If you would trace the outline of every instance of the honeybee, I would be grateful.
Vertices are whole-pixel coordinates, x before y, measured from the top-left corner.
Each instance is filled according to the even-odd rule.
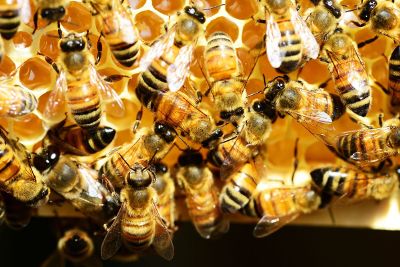
[[[325,167],[323,168],[317,168],[310,172],[313,184],[322,195],[322,202],[320,206],[322,208],[329,204],[332,200],[333,196],[344,197],[344,196],[352,200],[361,200],[370,198],[380,200],[387,198],[398,188],[398,175],[396,171],[394,171],[378,174],[367,173],[357,170],[350,169],[345,167]]]
[[[102,18],[102,29],[101,33],[110,47],[111,51],[118,62],[123,66],[130,67],[135,63],[140,54],[140,49],[141,43],[133,21],[129,12],[118,0],[112,0],[104,6],[96,1],[91,1],[91,5],[96,9]],[[101,55],[98,55],[97,61],[100,60]]]
[[[34,94],[18,85],[13,85],[6,83],[0,83],[0,117],[8,117],[15,118],[23,116],[33,112],[37,107],[38,102]]]
[[[0,33],[2,38],[9,40],[14,37],[22,21],[24,23],[28,23],[31,16],[31,12],[30,3],[28,0],[9,0],[0,2]]]
[[[1,192],[0,197],[3,201],[2,204],[4,205],[0,209],[0,222],[4,219],[8,227],[15,230],[19,230],[26,227],[30,223],[32,216],[32,208],[19,201],[7,193]]]
[[[117,191],[125,185],[125,177],[130,173],[132,168],[135,169],[140,170],[142,166],[148,167],[152,161],[156,161],[164,157],[173,146],[176,135],[175,131],[167,125],[159,122],[156,122],[153,129],[151,128],[145,128],[136,134],[135,139],[130,144],[126,145],[112,154],[110,158],[103,164],[99,171],[99,176],[107,178],[107,179]]]
[[[253,235],[258,238],[267,236],[275,232],[285,225],[296,219],[299,215],[311,212],[319,208],[321,200],[318,194],[308,186],[299,187],[289,186],[283,186],[281,187],[272,187],[261,189],[257,189],[251,200],[246,207],[249,214],[253,214],[261,218],[257,224],[253,232]]]
[[[372,99],[371,96],[371,88],[369,84],[369,78],[363,61],[358,51],[356,43],[346,34],[341,29],[337,29],[329,38],[323,47],[323,51],[324,55],[320,57],[323,61],[328,62],[328,66],[335,84],[335,88],[340,96],[343,103],[350,111],[359,116],[364,117],[366,116],[370,108]]]
[[[29,161],[30,155],[26,152],[26,148],[16,140],[10,139],[8,138],[7,133],[4,128],[0,128],[0,173],[1,171],[0,180],[0,190],[6,192],[19,201],[23,202],[25,205],[34,206],[36,207],[47,203],[48,198],[50,191],[43,181],[42,176],[37,172],[31,168]]]
[[[234,213],[245,207],[250,200],[257,187],[259,180],[259,178],[253,165],[247,162],[237,173],[233,174],[224,186],[221,191],[220,198],[220,204],[222,212],[230,213]]]
[[[204,32],[203,25],[206,20],[204,14],[195,7],[186,6],[182,12],[178,12],[176,22],[172,28],[168,32],[152,45],[149,51],[144,55],[140,61],[140,68],[145,71],[139,76],[139,82],[138,87],[143,87],[149,90],[156,90],[164,92],[170,90],[174,92],[179,90],[182,87],[190,69],[190,65],[194,49],[196,46],[198,38]]]
[[[397,46],[393,51],[390,58],[389,63],[389,80],[388,87],[390,94],[390,105],[392,110],[394,110],[398,111],[400,108],[400,75],[399,71],[400,67],[400,46]]]
[[[41,267],[47,267],[64,266],[66,265],[66,261],[70,261],[74,265],[84,266],[101,267],[102,263],[99,258],[95,255],[95,249],[93,240],[88,233],[80,229],[76,228],[66,231],[64,234],[58,241],[57,246],[57,250],[50,255],[42,264]]]
[[[155,189],[150,186],[155,176],[148,172],[144,172],[144,167],[142,166],[140,172],[133,168],[126,177],[126,182],[120,193],[121,207],[114,221],[108,230],[105,238],[102,243],[101,252],[102,259],[107,259],[113,256],[119,249],[123,243],[126,248],[134,252],[140,252],[152,246],[157,253],[162,257],[168,260],[172,259],[174,254],[174,250],[170,234],[161,217],[157,208],[157,193]]]
[[[186,205],[192,221],[197,231],[202,237],[207,239],[217,237],[225,233],[229,230],[229,223],[224,217],[219,207],[218,190],[214,182],[213,174],[207,166],[206,168],[202,155],[198,152],[188,150],[179,156],[178,163],[178,169],[176,175],[177,182],[184,191],[186,196]]]
[[[216,32],[211,34],[207,40],[207,45],[204,52],[204,63],[206,74],[211,86],[210,91],[217,109],[222,120],[232,122],[236,122],[243,117],[245,110],[245,106],[247,99],[247,95],[245,89],[245,81],[241,64],[237,55],[236,50],[230,37],[225,32]]]
[[[52,142],[65,150],[66,152],[82,156],[86,156],[100,151],[107,147],[113,140],[115,136],[116,132],[114,128],[108,127],[99,127],[92,131],[88,132],[81,128],[74,125],[63,127],[66,121],[65,120],[47,132],[49,137]]]
[[[56,65],[52,64],[54,69],[58,72],[58,76],[55,87],[50,94],[44,112],[44,116],[49,119],[57,117],[60,113],[65,111],[65,103],[68,106],[76,123],[81,127],[88,130],[94,130],[99,126],[102,113],[102,102],[112,105],[112,109],[107,109],[107,113],[112,113],[118,116],[122,116],[125,111],[124,106],[118,95],[102,78],[91,63],[92,57],[87,48],[85,40],[80,36],[74,33],[70,33],[65,37],[60,39],[59,46],[62,51]],[[57,66],[61,66],[60,70]]]
[[[319,45],[305,22],[298,13],[292,1],[290,0],[279,1],[275,0],[264,0],[261,2],[265,5],[266,19],[266,48],[267,56],[272,67],[276,68],[283,73],[288,73],[293,71],[301,66],[305,59],[309,58],[316,59],[319,53]]]
[[[329,0],[323,0],[318,3],[316,7],[308,9],[305,15],[307,24],[318,44],[321,45],[327,40],[329,35],[332,34],[337,27],[338,23],[343,11],[341,5],[335,1]]]
[[[103,186],[97,178],[98,173],[87,166],[76,162],[66,156],[61,156],[58,148],[53,145],[48,145],[41,153],[34,156],[33,161],[35,168],[42,172],[46,183],[56,192],[62,196],[72,204],[76,208],[88,216],[102,223],[112,218],[115,214],[119,203],[113,194]]]
[[[209,162],[214,165],[220,168],[220,175],[222,179],[226,179],[231,175],[241,169],[242,166],[255,157],[256,157],[259,152],[259,145],[263,144],[269,136],[271,131],[272,121],[276,119],[276,113],[273,112],[273,108],[266,100],[254,100],[243,121],[239,127],[239,132],[233,137],[229,136],[224,140],[214,149],[210,150],[207,156]]]
[[[64,16],[66,12],[66,7],[69,1],[65,0],[34,0],[37,9],[34,15],[33,19],[34,25],[34,29],[32,33],[33,35],[36,31],[38,26],[38,21],[39,17],[42,19],[46,20],[49,24],[53,22],[57,22],[61,20]]]
[[[154,165],[155,169],[156,178],[152,186],[156,191],[158,196],[158,200],[157,207],[159,211],[161,218],[164,220],[166,227],[172,231],[176,231],[175,220],[175,212],[176,214],[174,196],[175,190],[175,186],[167,166],[160,162],[159,162]]]

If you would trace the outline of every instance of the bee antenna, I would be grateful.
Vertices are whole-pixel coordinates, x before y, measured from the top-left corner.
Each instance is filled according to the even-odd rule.
[[[212,7],[207,8],[203,8],[203,11],[207,11],[217,8],[224,6],[226,5],[224,4],[220,4]]]
[[[133,169],[129,164],[119,152],[117,152],[118,154],[126,165],[127,165],[130,170],[134,170]]]
[[[291,179],[293,185],[294,181],[295,173],[296,173],[298,166],[298,146],[299,138],[297,137],[295,142],[294,155],[294,167]]]

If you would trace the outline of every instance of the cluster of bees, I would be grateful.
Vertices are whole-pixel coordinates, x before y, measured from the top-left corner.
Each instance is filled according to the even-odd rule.
[[[166,24],[165,33],[152,43],[147,43],[140,38],[133,21],[131,3],[121,1],[87,0],[82,3],[100,23],[100,34],[96,44],[89,39],[89,31],[82,33],[67,31],[62,24],[69,1],[35,1],[13,0],[0,4],[1,59],[7,55],[6,42],[15,36],[22,24],[33,20],[32,34],[39,33],[38,22],[45,21],[48,26],[57,24],[58,34],[49,38],[56,38],[61,52],[56,59],[42,53],[37,54],[53,68],[57,78],[43,109],[42,117],[48,126],[47,134],[31,153],[27,150],[10,127],[3,125],[0,132],[0,161],[1,217],[10,227],[19,228],[27,225],[31,208],[66,200],[98,227],[98,234],[102,236],[101,259],[108,259],[119,253],[137,254],[151,248],[163,258],[171,260],[174,254],[172,236],[176,229],[176,197],[184,197],[189,216],[200,235],[206,239],[219,237],[229,230],[229,214],[239,213],[259,219],[254,231],[256,237],[267,236],[303,214],[323,208],[344,197],[355,200],[388,198],[397,188],[399,169],[394,159],[400,149],[400,123],[397,112],[400,106],[400,48],[396,47],[388,60],[389,75],[387,88],[370,77],[358,50],[380,38],[387,38],[397,44],[400,40],[400,7],[397,2],[368,0],[351,9],[332,0],[311,1],[311,8],[301,8],[292,0],[263,0],[258,2],[259,13],[251,19],[264,27],[265,36],[253,52],[255,63],[247,77],[232,39],[228,33],[217,30],[205,38],[206,11],[224,7],[224,3],[206,8],[203,1],[191,1]],[[325,166],[309,172],[309,182],[299,185],[269,179],[265,157],[271,132],[275,122],[292,117],[347,164],[342,166]],[[123,68],[135,70],[138,75],[134,93],[141,106],[135,117],[131,118],[133,139],[119,147],[111,147],[117,131],[103,123],[104,113],[122,117],[127,112],[121,97],[111,86],[113,82],[132,78],[125,73],[103,76],[96,70],[105,50],[111,51],[113,59]],[[0,115],[10,121],[20,119],[38,109],[38,99],[29,89],[13,83],[13,73],[2,81],[0,89]],[[57,256],[46,262],[49,267],[55,258],[78,262],[93,259],[94,245],[89,234],[78,228],[66,232],[59,242]],[[309,60],[319,60],[327,65],[332,77],[325,83],[315,87],[298,77]],[[264,77],[264,86],[257,92],[248,94],[247,85],[258,60],[264,56],[279,74],[268,80]],[[371,89],[380,87],[388,96],[393,118],[384,120],[382,115],[375,120],[368,117],[372,102]],[[344,26],[369,27],[377,36],[358,45],[346,31]],[[342,132],[335,129],[333,122],[347,115],[360,129]],[[202,90],[192,78],[191,67],[198,64],[208,89]],[[155,121],[149,126],[140,126],[145,112],[151,113]],[[206,40],[202,58],[194,56],[200,39]],[[163,160],[174,150],[180,152],[173,163],[167,163]],[[337,93],[329,92],[323,88],[332,80]],[[297,138],[292,181],[299,163],[297,159]],[[89,50],[94,46],[98,52],[94,57]]]

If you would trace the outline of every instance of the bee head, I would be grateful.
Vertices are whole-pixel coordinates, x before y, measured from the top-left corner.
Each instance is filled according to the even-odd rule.
[[[289,78],[285,75],[286,76],[281,76],[277,77],[273,80],[267,84],[266,88],[264,90],[265,99],[271,102],[274,102],[277,95],[285,89],[286,85],[286,84],[289,80]]]
[[[137,165],[129,171],[128,176],[127,174],[127,179],[126,183],[130,186],[135,189],[141,189],[146,188],[151,185],[154,180],[155,182],[155,175],[152,169],[144,168],[141,166]]]
[[[335,18],[339,19],[341,16],[341,9],[336,6],[334,1],[332,0],[323,0],[323,3],[325,7]]]
[[[163,163],[159,162],[158,162],[153,165],[155,169],[156,174],[157,173],[159,173],[163,174],[168,172],[168,166]]]
[[[400,127],[394,127],[388,138],[388,146],[392,148],[396,148],[396,149],[400,148]]]
[[[368,0],[362,5],[360,15],[359,13],[359,18],[364,21],[367,22],[370,20],[372,11],[375,9],[378,3],[377,4],[377,0]]]
[[[64,17],[65,13],[66,12],[64,7],[62,6],[58,6],[60,7],[52,8],[42,8],[40,11],[40,16],[44,19],[50,21],[58,21],[62,19]]]
[[[186,150],[179,156],[178,160],[178,164],[182,167],[193,166],[201,166],[203,163],[203,158],[202,154],[198,151],[191,150],[189,149],[190,150]]]
[[[176,138],[176,134],[175,130],[171,127],[165,124],[158,122],[157,123],[156,121],[154,130],[157,135],[161,137],[164,141],[168,143],[172,143],[175,139]]]
[[[197,20],[199,23],[204,24],[206,20],[205,17],[206,16],[195,7],[190,6],[186,6],[184,9],[185,14],[186,14],[191,17]]]
[[[372,24],[375,29],[386,30],[390,30],[394,29],[397,25],[398,20],[399,20],[393,11],[393,8],[389,6],[385,6],[383,7],[375,10],[373,15],[371,19]]]
[[[277,112],[273,104],[265,99],[264,99],[260,101],[258,100],[254,101],[252,107],[254,111],[263,115],[267,117],[273,122],[275,122],[277,118]]]
[[[85,49],[86,43],[82,37],[73,33],[71,33],[66,36],[66,37],[61,39],[60,42],[60,50],[66,53],[72,52],[76,52],[81,51]]]
[[[60,151],[56,146],[52,145],[51,145],[46,148],[39,154],[35,154],[33,158],[33,165],[38,171],[42,172],[54,166],[58,161],[60,157]]]

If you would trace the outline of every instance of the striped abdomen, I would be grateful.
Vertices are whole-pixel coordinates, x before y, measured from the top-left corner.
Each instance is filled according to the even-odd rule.
[[[12,87],[6,87],[4,93],[0,93],[0,116],[9,117],[18,117],[23,116],[32,112],[36,109],[37,105],[37,100],[35,96],[30,92],[18,86]]]
[[[72,129],[68,131],[63,139],[69,144],[81,151],[91,154],[100,151],[109,145],[112,141],[114,137],[116,132],[113,128],[109,127],[99,127],[94,130],[89,132],[86,131],[81,128]]]
[[[11,2],[13,3],[8,4],[4,4],[0,6],[0,33],[2,37],[3,38],[7,40],[11,39],[16,33],[20,24],[21,24],[20,12],[20,8],[17,0],[15,0]]]
[[[391,107],[396,109],[400,109],[400,46],[397,46],[392,53],[389,62],[389,79],[388,88],[390,92],[391,97],[390,102]]]
[[[128,14],[125,9],[121,8],[120,10],[116,11],[111,11],[110,14],[103,19],[103,28],[102,32],[104,36],[106,41],[109,45],[112,52],[117,61],[122,65],[127,67],[131,67],[136,61],[139,55],[140,47],[140,43],[133,23],[130,19]]]
[[[21,178],[23,171],[21,170],[25,170],[25,166],[19,159],[10,146],[4,143],[0,143],[0,186],[5,187],[15,181],[19,180]]]
[[[227,79],[238,76],[241,72],[235,48],[231,39],[226,33],[222,32],[215,32],[208,38],[207,43],[205,50],[204,56],[205,66],[207,73],[211,82]]]
[[[84,129],[92,130],[98,127],[101,119],[102,111],[99,92],[95,85],[89,82],[81,81],[76,82],[72,81],[68,83],[68,87],[66,95],[68,107],[69,107],[74,118],[77,124]]]
[[[345,106],[358,115],[363,117],[366,116],[370,108],[371,102],[371,89],[368,80],[368,75],[366,72],[364,67],[357,57],[349,57],[346,59],[342,59],[334,63],[334,67],[333,76],[335,84],[336,89],[340,96]]]
[[[345,111],[345,107],[343,105],[339,96],[334,94],[329,93],[325,91],[321,90],[321,91],[315,93],[314,97],[308,97],[304,103],[303,109],[316,110],[324,112],[329,115],[332,120],[333,121],[337,120],[343,115]]]
[[[294,26],[290,20],[284,19],[282,20],[278,20],[278,26],[281,34],[281,38],[279,42],[280,55],[282,59],[282,62],[278,70],[283,73],[289,73],[297,69],[302,59],[302,42],[299,36],[295,31]]]

